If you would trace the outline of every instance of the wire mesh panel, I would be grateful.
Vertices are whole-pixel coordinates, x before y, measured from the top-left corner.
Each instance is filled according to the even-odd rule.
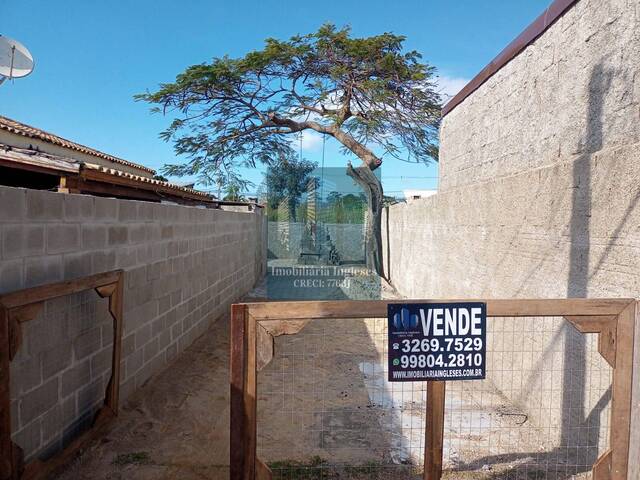
[[[471,478],[542,479],[589,478],[592,466],[609,445],[609,427],[612,369],[598,352],[598,335],[579,333],[569,322],[559,317],[522,317],[518,318],[488,318],[487,379],[483,381],[448,382],[445,410],[444,467],[456,478],[464,472],[479,472],[484,475]]]
[[[95,414],[105,402],[105,391],[111,375],[113,347],[113,321],[108,308],[109,298],[100,298],[94,290],[87,290],[46,301],[37,317],[23,325],[23,344],[11,364],[12,438],[23,449],[26,463],[33,459],[46,460],[63,449],[81,433],[91,427]]]
[[[405,479],[422,478],[425,442],[426,382],[387,382],[387,318],[366,319],[314,319],[298,334],[275,337],[274,359],[258,374],[257,455],[270,467],[274,479]],[[554,479],[587,478],[595,461],[608,447],[612,369],[598,352],[598,335],[581,333],[561,317],[535,317],[501,318],[489,317],[487,338],[487,380],[447,382],[443,455],[445,478],[496,479]]]
[[[274,359],[258,376],[258,456],[270,466],[275,479],[305,478],[419,478],[424,450],[424,422],[426,383],[389,383],[386,379],[386,319],[313,320],[297,335],[276,337]]]

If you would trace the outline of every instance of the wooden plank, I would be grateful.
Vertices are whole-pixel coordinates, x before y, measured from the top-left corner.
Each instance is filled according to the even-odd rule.
[[[634,355],[632,379],[632,404],[631,427],[629,458],[629,466],[628,479],[640,479],[640,449],[640,311],[639,304],[636,302],[636,311]]]
[[[246,329],[246,306],[236,304],[231,306],[231,339],[229,364],[229,380],[231,389],[229,449],[229,460],[230,480],[244,480],[245,463],[247,459],[247,446],[244,439],[247,434],[247,419],[244,413],[245,379],[247,366]]]
[[[622,311],[618,317],[616,337],[616,366],[613,373],[611,419],[611,432],[610,447],[612,451],[611,468],[611,480],[626,480],[628,468],[631,412],[634,337],[636,309],[636,302],[632,302]]]
[[[342,301],[314,301],[246,303],[250,314],[258,320],[340,318],[359,318],[386,317],[388,303],[436,303],[459,302],[487,302],[487,316],[521,317],[528,316],[569,316],[618,315],[633,299],[552,299],[546,300],[534,299],[403,299],[401,300]]]
[[[10,364],[9,341],[9,314],[6,308],[0,303],[0,479],[5,480],[13,477],[13,456],[11,438],[10,388]]]
[[[617,321],[617,315],[601,316],[582,316],[570,315],[563,317],[568,321],[581,333],[599,333],[609,326],[611,324],[615,325]]]
[[[599,334],[598,341],[598,350],[602,357],[608,362],[611,367],[615,369],[616,365],[616,337],[617,327],[615,323],[614,324],[605,326]]]
[[[0,301],[5,307],[9,309],[71,294],[112,283],[117,282],[123,270],[116,270],[90,276],[26,289],[13,292],[0,296]]]
[[[21,323],[33,320],[42,310],[44,306],[44,301],[32,304],[16,307],[9,311],[9,340],[10,360],[14,359],[22,343],[22,330]]]
[[[111,284],[98,287],[95,288],[96,293],[102,298],[107,298],[111,296],[115,291],[117,287],[117,283],[113,283],[115,284]]]
[[[123,311],[124,279],[123,273],[119,277],[109,297],[109,311],[113,319],[113,339],[112,362],[111,377],[106,392],[105,404],[110,408],[114,415],[117,415],[119,407],[120,372],[123,322],[124,322]],[[109,285],[109,290],[113,285]],[[96,288],[98,291],[101,287]]]
[[[246,346],[246,364],[244,388],[244,413],[246,420],[246,434],[245,438],[246,448],[246,459],[244,467],[244,480],[255,480],[255,465],[257,445],[257,322],[247,312],[245,316]]]
[[[611,477],[611,464],[612,454],[611,450],[607,450],[597,461],[594,465],[592,469],[592,480],[609,480]]]
[[[272,473],[269,467],[257,457],[256,462],[256,480],[272,480]]]
[[[444,428],[445,406],[446,382],[442,381],[429,381],[427,384],[427,396],[426,417],[425,438],[424,469],[423,480],[440,480],[442,475],[443,463]]]
[[[271,362],[274,352],[274,340],[272,335],[262,326],[259,323],[256,327],[257,335],[257,366],[256,364],[257,371],[260,371]]]
[[[282,335],[290,335],[299,333],[310,320],[263,320],[258,322],[262,327],[274,337]]]

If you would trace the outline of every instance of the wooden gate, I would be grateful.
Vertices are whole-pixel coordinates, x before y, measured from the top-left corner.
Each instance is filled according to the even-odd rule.
[[[257,457],[257,375],[274,357],[274,336],[298,334],[310,321],[317,319],[357,319],[386,317],[388,303],[397,303],[401,300],[374,301],[327,301],[250,303],[233,305],[231,323],[231,366],[230,376],[231,390],[230,467],[232,480],[264,480],[273,478],[269,467]],[[498,300],[480,299],[464,301],[478,301],[487,303],[487,317],[563,317],[581,333],[598,334],[598,352],[612,368],[611,413],[609,431],[609,448],[592,467],[593,479],[627,480],[630,430],[633,347],[636,301],[629,299],[592,299]],[[442,476],[445,405],[445,382],[427,382],[427,399],[423,479],[439,480]],[[461,300],[402,300],[407,303],[441,303]]]

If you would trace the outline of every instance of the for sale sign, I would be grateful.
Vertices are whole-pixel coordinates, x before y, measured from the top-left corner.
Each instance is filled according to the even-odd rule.
[[[392,382],[436,380],[472,380],[485,378],[486,342],[486,303],[434,303],[432,304],[388,304],[388,379]]]

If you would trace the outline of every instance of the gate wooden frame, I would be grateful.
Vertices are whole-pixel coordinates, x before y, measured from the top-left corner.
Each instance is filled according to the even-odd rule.
[[[401,300],[376,300],[372,301],[316,301],[245,303],[232,305],[231,313],[230,402],[230,480],[268,480],[272,477],[270,469],[256,456],[257,428],[257,373],[270,362],[274,354],[274,336],[298,334],[309,321],[316,319],[354,319],[386,317],[388,303],[397,303]],[[636,317],[636,301],[632,299],[524,299],[406,300],[402,303],[440,303],[462,301],[486,302],[488,317],[565,317],[579,332],[599,334],[598,349],[603,358],[611,365],[613,374],[609,449],[594,464],[592,470],[594,480],[627,480],[631,416],[634,333]],[[425,443],[424,480],[440,480],[442,473],[444,419],[445,382],[433,381],[427,383],[427,423],[432,426],[425,431]]]
[[[117,415],[119,394],[121,346],[123,323],[123,270],[116,270],[71,280],[49,284],[13,292],[0,296],[0,480],[31,480],[45,478],[69,461],[78,450],[88,442],[99,435],[107,421]],[[44,301],[92,289],[102,298],[109,298],[109,312],[113,319],[113,347],[111,376],[105,392],[104,406],[97,412],[91,428],[70,443],[63,451],[44,462],[36,459],[24,465],[22,449],[11,440],[10,383],[10,364],[22,345],[22,323],[35,319],[42,309]]]

